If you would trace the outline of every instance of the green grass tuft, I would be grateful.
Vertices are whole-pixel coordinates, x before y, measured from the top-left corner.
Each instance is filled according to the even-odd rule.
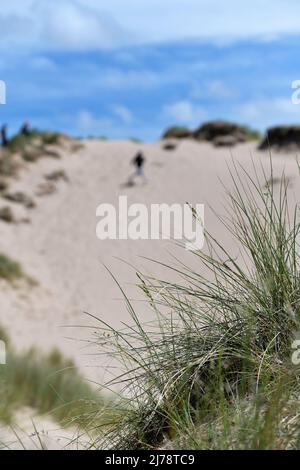
[[[119,332],[103,324],[98,333],[99,345],[120,362],[124,372],[113,381],[122,384],[124,394],[129,400],[121,399],[120,406],[123,410],[108,434],[99,437],[98,443],[100,447],[120,449],[160,448],[166,440],[174,448],[181,442],[182,448],[299,448],[300,442],[299,367],[292,364],[292,343],[300,328],[300,266],[298,241],[300,232],[297,206],[293,212],[287,198],[287,182],[283,173],[279,187],[273,185],[273,171],[267,176],[262,168],[254,168],[254,179],[242,167],[234,167],[232,174],[234,190],[229,196],[228,214],[221,222],[236,240],[240,256],[227,252],[223,245],[210,234],[206,233],[206,252],[194,252],[200,266],[199,272],[185,267],[166,267],[183,279],[179,284],[138,275],[141,287],[156,316],[156,321],[143,325],[124,292],[133,323]],[[205,266],[212,276],[204,277],[201,273],[201,266]]]
[[[11,176],[15,173],[13,166],[13,155],[18,154],[27,162],[35,162],[42,156],[49,153],[46,148],[49,145],[54,145],[59,144],[62,136],[59,132],[40,131],[34,129],[26,135],[18,133],[9,140],[5,153],[0,161],[0,173]]]
[[[0,175],[6,177],[10,177],[16,175],[17,171],[17,165],[11,154],[6,150],[8,149],[0,150]]]
[[[0,254],[0,278],[4,279],[10,282],[26,277],[23,272],[23,271],[19,263],[16,262],[7,257],[6,255]]]
[[[42,149],[46,145],[51,145],[58,144],[62,135],[56,132],[41,131],[35,130],[30,131],[28,135],[21,134],[19,133],[12,137],[8,144],[8,148],[11,153],[19,152],[21,153],[25,151],[27,146],[34,147],[37,149]]]

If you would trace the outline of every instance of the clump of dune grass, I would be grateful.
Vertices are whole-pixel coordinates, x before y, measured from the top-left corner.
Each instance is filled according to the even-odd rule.
[[[16,175],[18,169],[18,165],[15,160],[10,153],[8,149],[0,149],[0,175],[6,177],[11,177]]]
[[[20,153],[24,152],[29,145],[35,149],[36,151],[39,150],[41,151],[45,145],[51,145],[58,144],[61,138],[61,134],[56,132],[41,131],[34,129],[27,134],[23,134],[19,133],[14,136],[10,140],[8,144],[8,150],[12,153],[18,152]]]
[[[175,126],[168,128],[164,133],[162,137],[163,139],[174,138],[184,138],[191,137],[192,135],[192,131],[186,127],[180,126]]]
[[[62,426],[78,425],[83,428],[98,416],[98,423],[101,422],[101,415],[105,406],[105,402],[100,393],[92,387],[80,374],[72,361],[64,357],[57,349],[48,354],[44,354],[39,351],[32,349],[25,353],[18,353],[13,349],[5,332],[1,328],[0,333],[0,339],[6,346],[6,364],[0,366],[0,421],[7,424],[12,424],[18,410],[29,407],[38,415],[48,414]]]
[[[13,177],[17,175],[19,170],[21,167],[21,163],[19,157],[26,162],[36,162],[41,157],[45,155],[58,158],[58,154],[54,151],[50,149],[51,146],[60,144],[63,137],[63,134],[57,132],[41,131],[33,129],[26,135],[19,133],[15,134],[8,142],[6,147],[0,149],[0,176],[9,177]]]
[[[0,253],[0,278],[4,279],[10,282],[21,279],[26,277],[24,273],[20,264],[12,259],[5,255]]]
[[[206,252],[194,252],[199,262],[199,271],[194,271],[183,265],[179,267],[167,267],[183,280],[179,283],[153,279],[138,273],[140,285],[157,318],[152,324],[142,324],[125,293],[125,298],[133,323],[119,332],[104,324],[99,327],[99,345],[121,363],[124,373],[111,382],[123,384],[123,395],[119,407],[122,411],[105,436],[100,435],[96,445],[118,449],[160,448],[166,442],[172,445],[188,445],[192,448],[289,448],[288,434],[294,432],[292,447],[299,447],[300,433],[295,423],[299,424],[299,369],[291,361],[291,344],[299,328],[300,315],[300,273],[298,240],[300,229],[296,207],[292,212],[288,205],[287,182],[283,173],[278,192],[272,183],[273,173],[271,166],[271,177],[254,165],[253,178],[241,167],[234,166],[232,177],[234,189],[228,196],[229,205],[227,216],[222,219],[224,226],[236,240],[237,253],[229,253],[215,237],[206,232]],[[210,275],[206,278],[200,273],[203,265]]]
[[[20,263],[12,259],[6,255],[0,253],[0,279],[3,279],[11,284],[15,286],[17,285],[18,281],[25,281],[30,287],[34,287],[38,285],[38,282],[24,271]]]
[[[217,404],[216,409],[217,413],[213,419],[204,419],[200,422],[193,423],[181,418],[177,421],[177,435],[173,442],[164,442],[165,447],[170,446],[174,449],[180,450],[184,449],[197,450],[276,450],[300,450],[300,418],[299,395],[299,379],[290,370],[282,375],[280,380],[268,383],[268,386],[260,387],[259,391],[246,400],[236,400],[232,403],[225,401]]]
[[[51,156],[58,158],[58,154],[49,148],[48,146],[58,145],[61,141],[63,134],[56,132],[44,131],[40,131],[36,129],[32,129],[28,134],[16,133],[10,140],[0,156],[0,174],[7,176],[15,176],[17,173],[21,163],[17,161],[15,157],[20,156],[25,161],[30,163],[35,162],[44,155]]]

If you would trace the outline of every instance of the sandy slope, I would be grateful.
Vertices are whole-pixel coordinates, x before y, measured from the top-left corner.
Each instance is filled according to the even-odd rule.
[[[89,449],[93,441],[91,437],[78,429],[70,427],[66,428],[62,428],[49,417],[45,416],[36,416],[35,410],[28,408],[24,408],[17,412],[15,418],[15,423],[11,427],[0,425],[0,450],[80,450]]]
[[[162,143],[140,145],[128,142],[107,142],[89,141],[84,144],[84,148],[74,155],[66,155],[60,160],[45,158],[29,166],[10,189],[23,189],[37,201],[37,208],[27,212],[32,223],[11,225],[0,222],[0,251],[20,261],[25,271],[40,283],[37,287],[22,286],[17,289],[0,282],[0,324],[6,327],[16,347],[20,349],[33,345],[46,349],[55,346],[74,358],[86,376],[102,382],[104,358],[89,355],[96,352],[81,341],[91,339],[92,331],[84,327],[97,324],[82,312],[87,311],[117,326],[129,319],[118,288],[101,263],[109,266],[132,298],[140,299],[140,294],[133,285],[136,280],[134,270],[115,258],[120,258],[147,272],[161,274],[162,270],[140,258],[139,255],[172,262],[171,254],[177,250],[173,243],[158,241],[99,241],[96,237],[96,208],[102,202],[117,203],[119,194],[127,194],[130,202],[157,203],[207,203],[206,218],[206,227],[233,250],[237,250],[230,237],[226,235],[208,206],[219,212],[223,210],[224,194],[223,184],[230,188],[231,184],[227,166],[231,161],[230,151],[188,141],[180,143],[177,150],[173,152],[162,150]],[[122,187],[132,170],[129,160],[140,147],[146,155],[148,184],[127,188]],[[70,179],[69,183],[57,182],[57,192],[49,196],[37,197],[35,193],[45,174],[58,169],[64,169]],[[275,155],[274,160],[275,177],[285,165],[287,175],[292,181],[292,191],[299,194],[300,179],[298,169],[293,157]],[[251,171],[251,153],[254,160],[261,159],[268,166],[268,154],[256,152],[254,144],[244,144],[233,149],[233,158]],[[149,312],[143,303],[135,303],[137,309],[143,319],[149,318]],[[181,249],[180,257],[191,263],[196,263],[189,253]],[[0,201],[0,207],[7,204]]]

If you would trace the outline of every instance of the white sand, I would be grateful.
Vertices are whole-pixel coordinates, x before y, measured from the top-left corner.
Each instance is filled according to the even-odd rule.
[[[96,208],[102,201],[117,204],[119,195],[127,194],[130,202],[157,203],[207,203],[206,218],[206,228],[215,235],[233,251],[237,251],[235,244],[209,209],[209,205],[218,212],[223,212],[224,192],[221,182],[229,188],[232,186],[227,168],[231,161],[230,151],[226,149],[216,149],[208,144],[200,144],[189,141],[181,142],[176,151],[163,151],[161,143],[142,145],[126,142],[110,142],[88,141],[78,153],[64,156],[61,160],[46,158],[27,166],[16,182],[11,185],[11,191],[19,189],[34,197],[38,207],[26,212],[32,223],[11,225],[0,222],[0,251],[19,261],[27,273],[38,281],[39,286],[31,288],[24,286],[17,289],[1,281],[0,286],[0,324],[6,328],[15,347],[19,349],[35,346],[47,350],[55,346],[74,359],[86,377],[103,381],[103,365],[106,361],[101,355],[89,356],[94,351],[81,341],[92,339],[92,330],[84,327],[98,324],[82,312],[86,311],[101,318],[117,327],[121,322],[128,321],[128,315],[120,291],[101,263],[107,264],[131,297],[140,299],[141,295],[134,285],[136,279],[134,270],[116,258],[120,258],[148,273],[162,274],[164,270],[138,257],[144,256],[172,263],[171,253],[179,253],[173,242],[159,241],[99,241],[96,237]],[[142,149],[147,159],[146,170],[148,184],[127,188],[121,187],[133,170],[130,161],[138,149]],[[34,194],[46,173],[64,168],[71,183],[57,182],[58,191],[50,196],[38,197]],[[276,155],[273,162],[275,176],[280,174],[284,165],[296,198],[299,193],[300,180],[294,157]],[[240,162],[251,172],[251,152],[255,161],[260,158],[268,167],[268,153],[256,152],[254,143],[237,146],[232,151],[234,160]],[[149,311],[144,303],[134,303],[142,319],[149,319]],[[195,265],[194,257],[184,250],[179,250],[180,258]],[[0,200],[0,207],[7,205],[4,200]]]
[[[15,422],[13,425],[9,426],[0,425],[0,450],[82,450],[91,448],[93,439],[81,430],[74,427],[62,428],[49,417],[45,416],[36,416],[35,410],[28,408],[23,408],[17,412],[14,418]]]

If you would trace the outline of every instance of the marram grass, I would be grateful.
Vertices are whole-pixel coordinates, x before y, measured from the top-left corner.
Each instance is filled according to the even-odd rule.
[[[134,324],[117,331],[103,323],[99,326],[98,339],[100,346],[121,363],[124,372],[111,382],[122,384],[123,392],[115,418],[93,444],[101,448],[130,449],[167,447],[193,449],[300,448],[299,368],[291,362],[293,340],[300,327],[300,272],[298,239],[300,229],[297,206],[292,210],[288,203],[287,182],[283,173],[279,186],[274,187],[272,164],[270,176],[265,174],[263,168],[254,166],[253,177],[242,168],[234,165],[232,176],[234,191],[228,195],[229,205],[227,216],[222,219],[225,228],[235,238],[238,255],[227,252],[221,242],[206,232],[206,252],[194,252],[201,268],[197,271],[184,267],[167,267],[183,280],[179,283],[159,280],[139,275],[140,285],[156,316],[152,324],[143,325],[124,292],[125,299]],[[202,265],[210,275],[205,278],[201,273]]]
[[[10,282],[23,278],[25,276],[23,272],[22,268],[19,263],[16,262],[5,255],[0,253],[0,279],[4,279]]]

